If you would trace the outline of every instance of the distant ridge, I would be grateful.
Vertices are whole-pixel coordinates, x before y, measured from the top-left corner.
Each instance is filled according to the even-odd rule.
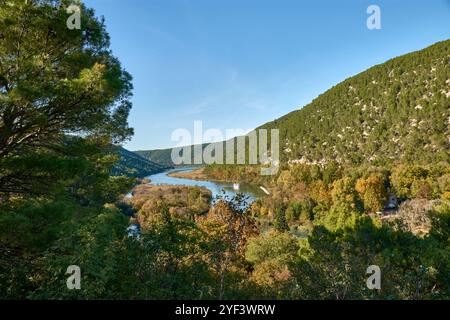
[[[114,175],[123,175],[142,178],[152,174],[158,173],[170,168],[170,165],[166,166],[157,163],[149,160],[141,156],[122,147],[115,147],[120,156],[118,163],[114,167],[112,173]]]
[[[174,165],[171,159],[171,154],[172,148],[167,148],[169,149],[148,150],[142,150],[134,151],[134,153],[142,157],[158,164],[162,166],[165,166],[170,167]]]
[[[172,160],[172,155],[171,155],[173,148],[166,148],[168,149],[146,150],[142,150],[134,151],[134,153],[138,154],[144,158],[163,166],[170,167],[176,166],[175,165]],[[192,148],[191,160],[191,164],[194,164],[194,151]],[[202,145],[202,149],[203,149],[210,144],[206,143]]]

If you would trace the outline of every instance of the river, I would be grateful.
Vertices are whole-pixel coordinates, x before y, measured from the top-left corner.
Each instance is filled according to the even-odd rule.
[[[257,186],[241,184],[240,183],[239,190],[234,190],[232,183],[194,180],[190,179],[171,177],[167,175],[173,172],[188,172],[193,170],[197,167],[187,167],[187,166],[169,170],[148,176],[152,185],[172,185],[195,186],[204,187],[211,191],[213,201],[219,196],[232,197],[238,193],[246,195],[244,207],[249,205],[258,198],[263,196],[264,192]],[[140,227],[137,223],[133,223],[127,228],[127,232],[130,237],[140,237]],[[129,192],[128,197],[133,196]]]
[[[151,181],[151,184],[156,185],[166,184],[169,185],[175,185],[194,186],[205,187],[211,191],[213,199],[220,195],[223,196],[232,197],[238,193],[242,193],[248,197],[247,203],[251,203],[256,199],[264,195],[263,191],[257,186],[248,185],[242,184],[239,186],[239,190],[234,190],[232,183],[205,181],[195,180],[183,178],[170,177],[168,174],[174,172],[188,172],[193,170],[197,167],[182,167],[180,168],[171,169],[163,172],[148,176]]]

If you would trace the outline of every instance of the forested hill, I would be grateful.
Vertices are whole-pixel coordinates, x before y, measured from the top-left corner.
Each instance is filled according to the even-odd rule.
[[[449,161],[450,139],[449,134],[450,112],[450,40],[445,40],[425,49],[398,57],[371,68],[333,87],[302,108],[261,126],[260,128],[280,129],[281,156],[283,161],[314,163],[336,160],[342,163],[352,164],[369,163],[377,164],[396,161],[422,163]],[[164,165],[173,165],[170,158],[171,149],[163,150],[137,151],[143,157]]]
[[[119,154],[120,158],[118,162],[114,167],[112,171],[112,175],[125,175],[135,177],[144,177],[156,173],[160,172],[170,167],[170,165],[165,166],[149,160],[133,152],[127,150],[121,147],[117,147],[115,151]]]
[[[171,167],[175,165],[174,164],[172,160],[172,148],[166,148],[168,149],[146,150],[142,150],[134,151],[134,153],[138,154],[144,158],[163,166],[167,167]],[[191,158],[191,164],[195,163],[194,162],[194,151],[192,151]],[[202,145],[202,149],[203,149],[210,144],[206,143]],[[182,150],[181,153],[182,155]]]
[[[285,160],[304,162],[318,162],[333,159],[346,163],[377,162],[383,161],[424,162],[449,161],[450,139],[449,134],[450,112],[450,40],[446,40],[420,51],[415,52],[393,59],[346,80],[327,91],[303,108],[262,126],[264,128],[280,128],[280,141],[283,149],[281,153]]]
[[[141,150],[133,152],[144,158],[159,164],[159,165],[166,166],[173,166],[173,163],[171,159],[171,154],[172,148],[167,148],[169,149],[149,150]]]

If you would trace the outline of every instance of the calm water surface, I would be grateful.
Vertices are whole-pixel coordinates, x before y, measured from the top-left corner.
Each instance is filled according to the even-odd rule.
[[[213,199],[219,195],[224,195],[231,197],[238,193],[242,193],[248,196],[248,202],[252,202],[256,199],[264,195],[261,189],[257,186],[241,184],[239,190],[234,190],[232,183],[217,182],[209,181],[201,181],[189,179],[171,177],[167,174],[174,172],[187,172],[191,171],[195,169],[195,167],[184,167],[172,169],[161,173],[148,176],[151,181],[151,184],[156,185],[160,185],[164,184],[168,185],[172,185],[195,186],[204,187],[208,189],[212,192]]]

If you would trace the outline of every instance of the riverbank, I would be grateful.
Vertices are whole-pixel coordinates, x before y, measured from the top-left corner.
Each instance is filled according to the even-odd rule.
[[[242,183],[241,182],[239,190],[235,190],[232,182],[222,181],[211,179],[209,175],[206,174],[207,168],[203,167],[178,167],[180,168],[173,169],[166,172],[153,175],[149,177],[152,185],[173,185],[196,186],[204,187],[211,191],[213,199],[225,196],[232,197],[239,193],[245,194],[248,198],[248,203],[252,202],[258,198],[265,195],[259,188],[257,185]]]
[[[205,169],[204,167],[200,167],[192,170],[182,171],[176,171],[166,174],[170,177],[178,178],[183,179],[188,179],[200,181],[206,181],[211,180],[205,173]]]
[[[167,176],[175,178],[184,179],[186,179],[198,181],[208,181],[218,183],[226,184],[230,184],[234,183],[236,179],[221,179],[215,178],[210,175],[209,176],[206,172],[205,167],[201,167],[190,170],[186,170],[174,171],[167,174]]]

